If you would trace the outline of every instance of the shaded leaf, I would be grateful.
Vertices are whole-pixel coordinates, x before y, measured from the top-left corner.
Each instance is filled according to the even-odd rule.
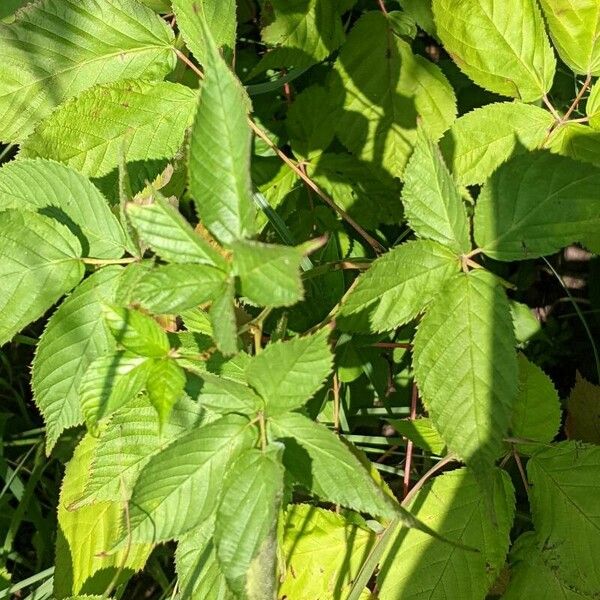
[[[600,387],[589,382],[577,372],[575,384],[571,392],[567,401],[567,419],[565,427],[566,433],[569,439],[592,443],[600,445]]]
[[[430,418],[419,418],[414,420],[408,419],[386,419],[394,428],[398,433],[412,441],[418,447],[437,455],[441,455],[446,445],[433,425]]]

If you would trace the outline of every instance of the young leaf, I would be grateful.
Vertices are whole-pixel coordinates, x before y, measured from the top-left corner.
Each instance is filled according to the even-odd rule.
[[[558,432],[561,422],[561,412],[560,399],[552,381],[538,366],[526,359],[524,355],[519,354],[518,358],[519,368],[519,391],[514,404],[511,430],[514,437],[537,441],[542,444],[546,444],[552,441]],[[536,449],[536,445],[528,444],[519,444],[516,449],[523,454],[529,454]]]
[[[303,298],[304,292],[300,275],[300,264],[307,250],[305,246],[292,247],[249,241],[238,241],[231,244],[233,252],[233,269],[239,280],[240,293],[250,301],[258,305],[275,307],[292,305],[299,301]]]
[[[432,421],[450,450],[477,469],[488,469],[501,451],[503,438],[507,435],[514,400],[517,390],[518,375],[513,326],[507,298],[492,274],[484,271],[472,271],[457,276],[448,282],[428,310],[420,324],[414,340],[413,364],[419,389]]]
[[[105,591],[115,575],[119,584],[128,580],[134,572],[143,567],[152,549],[150,545],[132,544],[129,548],[113,553],[107,553],[118,539],[120,533],[124,499],[114,502],[102,502],[75,510],[68,509],[82,494],[89,477],[89,472],[94,452],[98,448],[99,440],[88,434],[78,445],[72,458],[67,465],[58,503],[58,533],[56,545],[56,565],[54,577],[54,594],[58,599],[74,593],[96,592],[100,593]]]
[[[52,161],[20,159],[7,164],[0,169],[0,210],[11,208],[22,210],[26,209],[43,214],[56,220],[68,227],[81,243],[83,255],[103,259],[118,259],[123,255],[126,244],[123,230],[108,206],[108,202],[91,182],[75,170]]]
[[[249,449],[240,454],[230,468],[223,483],[223,489],[216,515],[214,538],[219,563],[231,589],[242,597],[254,600],[273,597],[275,592],[276,538],[277,520],[283,492],[284,469],[281,463],[282,444],[271,444],[265,450]]]
[[[286,573],[279,590],[279,597],[297,600],[314,600],[318,598],[332,598],[336,600],[347,598],[352,585],[376,538],[374,533],[367,528],[366,524],[357,514],[340,514],[307,504],[295,504],[289,506],[285,516],[283,536],[283,552],[285,559]]]
[[[284,443],[285,447],[283,462],[287,470],[298,483],[322,500],[338,504],[360,512],[364,512],[388,518],[395,517],[396,510],[391,500],[385,495],[358,460],[343,442],[323,426],[316,423],[301,414],[290,412],[269,419],[270,436],[275,439]]]
[[[36,405],[42,414],[46,425],[46,451],[51,451],[63,430],[82,423],[78,389],[82,378],[95,359],[113,350],[115,343],[104,324],[101,309],[103,303],[112,302],[123,271],[121,267],[113,266],[104,268],[90,276],[65,300],[51,317],[38,344],[32,367],[32,386]]]
[[[181,537],[178,542],[175,557],[175,562],[181,597],[190,600],[235,600],[235,596],[229,589],[216,556],[213,537],[214,524],[213,519],[207,519],[198,527]]]
[[[554,118],[550,112],[541,108],[519,102],[504,102],[485,105],[459,117],[446,134],[440,143],[440,147],[450,166],[456,180],[459,184],[466,185],[482,184],[504,162],[516,153],[522,153],[527,150],[532,150],[542,144],[554,122]]]
[[[539,543],[535,532],[529,531],[518,537],[511,548],[510,557],[510,581],[505,592],[502,596],[503,600],[524,600],[528,598],[536,598],[536,600],[554,600],[558,598],[566,600],[591,600],[591,598],[561,580],[560,576],[547,555],[544,545]]]
[[[446,49],[463,72],[479,85],[493,92],[531,102],[540,98],[550,89],[554,77],[556,61],[545,31],[542,17],[535,0],[523,0],[509,5],[502,0],[433,0],[433,10],[438,35]]]
[[[128,162],[167,158],[172,158],[182,146],[186,129],[191,125],[197,101],[197,92],[179,84],[132,79],[93,87],[59,107],[52,115],[41,123],[21,147],[21,155],[28,157],[39,156],[54,159],[70,166],[90,177],[102,177],[118,167],[121,160]]]
[[[79,241],[65,226],[50,218],[33,212],[10,209],[0,212],[0,313],[0,346],[8,341],[25,326],[40,317],[62,296],[78,284],[84,273],[84,268],[80,259],[82,250]]]
[[[203,65],[209,58],[211,50],[207,47],[211,42],[205,39],[205,30],[202,25],[202,21],[206,22],[207,28],[218,47],[224,47],[228,54],[233,52],[235,47],[236,29],[236,0],[198,0],[194,1],[188,0],[172,0],[172,7],[176,17],[178,26],[186,45]]]
[[[176,314],[213,300],[217,295],[228,275],[219,269],[210,266],[197,264],[170,264],[158,266],[144,275],[132,295],[133,300],[149,311],[158,314]]]
[[[248,100],[240,83],[219,54],[206,23],[201,19],[201,27],[206,44],[205,61],[205,75],[201,88],[200,99],[191,135],[189,162],[190,190],[203,224],[223,243],[228,244],[237,239],[251,236],[255,229],[255,206],[252,200],[250,174],[250,132],[248,122]]]
[[[469,225],[465,206],[459,189],[448,170],[436,144],[430,141],[421,130],[418,136],[414,151],[405,169],[402,199],[407,220],[410,226],[419,238],[428,238],[446,246],[458,254],[467,254],[471,248]]]
[[[413,420],[387,419],[397,432],[412,441],[418,447],[437,455],[442,455],[446,445],[437,431],[429,418],[420,418]]]
[[[453,90],[439,68],[422,57],[413,55],[410,45],[392,32],[388,21],[382,13],[369,12],[362,16],[353,28],[336,61],[330,93],[344,98],[343,110],[337,124],[337,135],[348,149],[365,162],[378,164],[395,176],[401,176],[416,140],[418,119],[426,133],[433,139],[438,139],[450,126],[456,115],[456,102]]]
[[[600,552],[600,520],[599,516],[600,472],[600,447],[572,442],[564,442],[535,454],[528,462],[527,471],[532,486],[529,491],[533,520],[538,538],[544,542],[545,561],[551,564],[558,577],[572,589],[584,595],[593,596],[600,588],[600,572],[597,567],[596,558]]]
[[[269,344],[263,351],[251,358],[245,372],[247,381],[260,395],[266,403],[266,410],[270,416],[298,408],[307,402],[322,386],[332,369],[333,358],[328,342],[329,330],[326,328],[314,334]]]
[[[216,295],[209,312],[210,321],[212,328],[212,335],[217,347],[225,357],[236,353],[238,349],[238,331],[235,309],[235,287],[233,279],[231,278],[224,282],[220,290]]]
[[[441,475],[423,487],[408,506],[408,510],[417,518],[426,523],[439,534],[450,540],[478,550],[474,552],[431,537],[417,529],[399,530],[380,566],[378,585],[381,600],[395,600],[401,598],[416,598],[425,593],[432,598],[484,598],[503,565],[509,545],[509,536],[514,516],[514,491],[508,474],[499,470],[494,471],[492,495],[496,522],[490,520],[486,503],[476,480],[468,469],[464,468]]]
[[[600,185],[600,170],[564,157],[553,155],[546,152],[536,152],[514,157],[495,172],[482,191],[477,202],[474,220],[475,243],[490,257],[505,261],[534,258],[555,252],[567,244],[596,235],[600,227],[600,197],[597,192]]]
[[[148,374],[146,385],[146,390],[151,403],[157,411],[161,426],[167,422],[175,404],[181,399],[186,381],[185,373],[173,358],[164,358],[155,361]]]
[[[189,430],[199,425],[202,419],[202,412],[198,404],[187,398],[181,398],[174,408],[168,420],[161,429],[154,409],[146,395],[142,395],[117,411],[100,433],[99,440],[95,448],[90,470],[90,475],[81,496],[70,509],[103,501],[123,502],[129,500],[135,483],[142,469],[152,456]]]
[[[571,70],[581,74],[600,75],[600,14],[597,0],[585,0],[578,2],[573,2],[569,0],[539,0],[554,44],[560,57]]]
[[[153,456],[141,473],[134,488],[131,503],[131,540],[137,541],[160,542],[178,537],[197,526],[210,516],[216,507],[227,466],[241,451],[252,446],[257,437],[255,427],[250,427],[247,419],[236,415],[227,415],[214,422],[194,430],[175,441],[164,450]]]
[[[154,319],[136,310],[128,309],[115,306],[105,305],[103,310],[104,318],[118,344],[128,351],[143,357],[153,357],[160,358],[166,356],[170,349],[170,345],[167,335]]]
[[[432,0],[400,0],[400,4],[404,12],[412,18],[417,24],[423,30],[433,37],[437,37],[436,30],[432,8]]]
[[[587,381],[577,372],[575,384],[571,392],[567,401],[567,408],[568,414],[565,428],[567,436],[569,439],[592,443],[600,445],[600,386],[595,385]]]
[[[265,43],[276,47],[266,54],[255,70],[262,71],[279,67],[288,67],[305,68],[326,58],[342,44],[345,36],[340,16],[345,10],[338,2],[323,2],[319,0],[271,0],[266,23],[262,31],[262,38]]]
[[[425,240],[417,240],[400,245],[376,260],[367,271],[359,276],[357,284],[346,297],[339,313],[341,327],[346,330],[371,331],[387,331],[392,330],[410,321],[423,311],[439,291],[445,282],[460,271],[459,259],[454,252],[436,242]]]
[[[212,373],[206,372],[197,376],[193,381],[193,393],[189,385],[187,390],[190,395],[198,400],[199,404],[207,410],[219,414],[227,414],[232,413],[253,415],[264,408],[264,402],[251,388],[244,384],[226,377],[221,377]]]
[[[146,384],[148,377],[153,365],[153,361],[145,357],[135,355],[124,352],[118,352],[99,357],[91,363],[81,379],[79,387],[80,404],[82,413],[88,427],[93,428],[100,420],[109,416],[128,402],[136,397]]]
[[[134,0],[103,0],[101,4],[95,0],[43,0],[31,4],[19,12],[15,22],[2,27],[0,34],[0,54],[3,58],[3,68],[0,77],[0,139],[7,141],[21,141],[62,102],[93,86],[118,80],[139,78],[160,79],[174,67],[175,57],[173,50],[174,34],[167,24],[150,10]]]
[[[227,264],[215,248],[197,234],[179,212],[165,199],[159,194],[151,205],[143,205],[131,203],[127,205],[127,213],[142,240],[159,256],[166,261],[181,263],[194,263],[211,265],[222,268]]]

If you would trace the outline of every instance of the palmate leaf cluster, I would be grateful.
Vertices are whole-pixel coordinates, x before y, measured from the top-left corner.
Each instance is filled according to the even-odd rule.
[[[599,388],[578,376],[563,433],[561,403],[555,384],[525,353],[529,310],[514,300],[504,267],[552,255],[569,244],[600,250],[600,82],[600,1],[431,0],[390,2],[362,0],[36,0],[0,13],[0,140],[15,149],[15,158],[0,168],[0,345],[17,341],[26,327],[41,319],[31,375],[34,403],[44,419],[47,455],[71,432],[77,440],[58,499],[54,598],[127,597],[128,583],[161,545],[174,553],[176,580],[173,597],[188,599],[442,599],[597,598],[600,593],[600,448],[597,401]],[[366,457],[375,414],[411,441],[404,465],[412,491],[402,499],[402,471]],[[551,102],[558,70],[571,72],[578,87],[570,97]],[[407,421],[411,381],[427,414]]]

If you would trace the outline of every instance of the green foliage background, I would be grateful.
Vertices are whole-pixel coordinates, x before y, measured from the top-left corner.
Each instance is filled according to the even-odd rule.
[[[600,361],[597,348],[600,302],[600,0],[112,0],[12,0],[0,6],[0,251],[1,437],[0,598],[54,599],[307,600],[600,598]]]

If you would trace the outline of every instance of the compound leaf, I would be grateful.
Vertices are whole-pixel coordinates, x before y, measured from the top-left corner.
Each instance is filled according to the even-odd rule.
[[[433,241],[425,240],[417,240],[400,245],[376,260],[367,271],[359,276],[357,284],[346,297],[339,313],[340,317],[339,323],[342,329],[361,331],[387,331],[392,330],[410,321],[423,311],[439,291],[445,282],[461,269],[457,255],[447,248]]]
[[[64,301],[50,318],[38,344],[32,367],[32,385],[35,403],[44,417],[46,428],[46,452],[51,451],[63,430],[77,425],[82,422],[78,390],[82,378],[94,360],[114,349],[115,342],[105,326],[101,311],[102,303],[113,301],[123,268],[115,266],[102,269],[89,277]]]
[[[251,193],[250,168],[250,129],[247,121],[249,101],[240,83],[218,52],[206,23],[201,19],[203,37],[207,42],[205,56],[205,74],[201,89],[199,103],[192,131],[189,158],[190,190],[203,224],[222,242],[227,244],[237,239],[251,236],[255,229],[255,208]]]
[[[126,80],[93,87],[61,106],[28,137],[21,149],[22,156],[50,158],[66,164],[90,177],[102,177],[117,167],[123,159],[127,162],[167,158],[172,158],[182,146],[186,129],[191,125],[197,101],[197,92],[179,84],[141,80]]]
[[[534,258],[555,252],[567,244],[595,236],[600,228],[600,197],[597,192],[600,185],[600,169],[580,163],[569,158],[542,152],[537,152],[516,156],[499,168],[492,176],[480,194],[475,210],[474,225],[475,239],[478,246],[490,257],[505,261]]]
[[[77,171],[55,162],[41,159],[21,159],[9,163],[0,169],[0,209],[26,209],[41,213],[58,221],[69,228],[81,243],[83,255],[103,259],[117,259],[123,255],[126,242],[123,230],[110,209],[108,202],[91,182]]]
[[[467,274],[461,274],[448,281],[421,321],[414,342],[413,361],[416,381],[432,421],[450,450],[477,469],[489,468],[502,449],[502,441],[508,430],[514,401],[517,391],[518,374],[513,327],[508,300],[493,275],[484,271],[472,271]]]
[[[494,471],[492,496],[496,522],[490,519],[487,504],[475,478],[465,467],[437,477],[421,489],[407,507],[413,515],[448,540],[478,550],[474,552],[432,537],[416,529],[400,529],[382,562],[378,579],[381,600],[412,599],[421,598],[424,594],[432,598],[484,598],[503,565],[509,545],[509,537],[514,515],[514,491],[508,474],[499,470]]]
[[[543,19],[535,0],[523,0],[510,5],[502,0],[433,0],[433,9],[437,32],[444,46],[460,69],[476,83],[492,92],[521,99],[526,102],[538,100],[550,89],[554,77],[556,61],[545,31]]]
[[[554,122],[554,118],[550,112],[541,108],[519,102],[505,102],[485,105],[459,117],[441,141],[440,147],[449,164],[458,183],[465,185],[482,184],[504,162],[516,153],[534,149],[542,144]]]
[[[324,329],[320,332],[286,341],[280,341],[269,344],[265,349],[250,359],[245,372],[247,382],[256,390],[266,403],[266,409],[269,415],[275,414],[295,409],[306,403],[322,386],[332,369],[333,357],[328,342],[329,329]]]
[[[178,537],[197,526],[212,514],[216,507],[227,465],[244,449],[252,446],[256,438],[255,427],[250,427],[248,419],[235,415],[227,415],[214,422],[191,431],[151,458],[140,474],[133,491],[131,503],[131,540],[136,541],[159,542]]]
[[[369,12],[362,16],[352,30],[335,63],[331,93],[345,99],[337,125],[337,135],[348,149],[365,162],[378,164],[395,176],[401,176],[416,140],[418,120],[431,139],[438,139],[454,121],[456,114],[456,102],[453,89],[437,66],[422,57],[413,55],[410,45],[391,31],[389,22],[382,13]]]
[[[21,141],[62,102],[97,84],[103,84],[118,80],[139,78],[160,79],[174,67],[175,57],[173,50],[174,34],[165,22],[148,8],[133,0],[103,0],[102,4],[94,0],[42,0],[31,4],[19,12],[14,23],[0,25],[0,54],[3,58],[3,68],[0,77],[0,139],[7,141]]]
[[[437,146],[421,132],[418,137],[414,151],[405,169],[402,199],[408,223],[418,237],[428,238],[446,246],[458,254],[467,254],[471,248],[469,225],[465,206],[459,189],[448,170]]]
[[[10,340],[24,327],[41,316],[63,295],[77,285],[84,275],[84,268],[80,259],[82,251],[80,242],[66,227],[55,220],[38,213],[10,209],[0,212],[0,313],[0,346]]]

